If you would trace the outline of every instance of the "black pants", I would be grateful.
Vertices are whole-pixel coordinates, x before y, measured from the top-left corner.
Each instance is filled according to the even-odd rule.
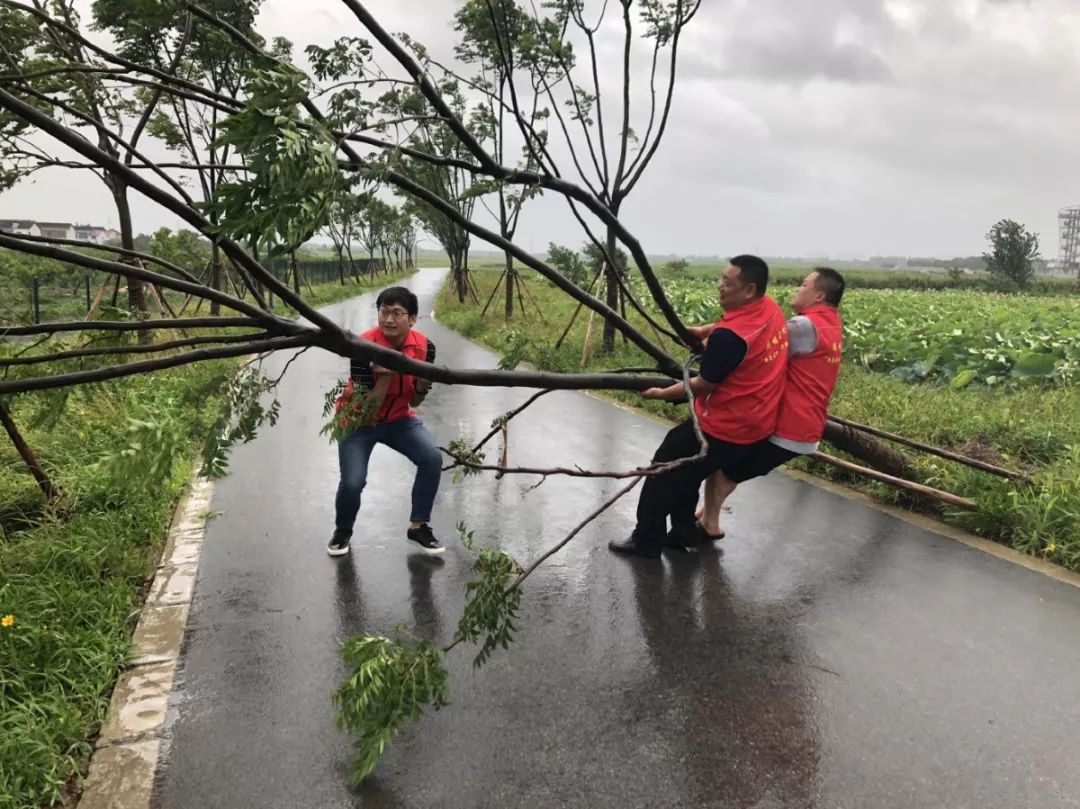
[[[700,484],[716,470],[722,470],[730,476],[737,473],[753,445],[733,444],[705,435],[710,449],[704,459],[683,465],[662,474],[645,478],[637,507],[637,524],[634,535],[639,544],[660,546],[667,531],[667,521],[670,516],[672,532],[689,536],[692,532]],[[697,455],[700,448],[691,420],[687,420],[669,431],[654,456],[653,463],[668,462]]]

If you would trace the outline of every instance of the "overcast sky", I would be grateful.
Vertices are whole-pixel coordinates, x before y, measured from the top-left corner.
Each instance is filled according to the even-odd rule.
[[[1015,218],[1041,233],[1044,255],[1057,255],[1057,209],[1080,201],[1080,3],[1070,0],[708,0],[687,30],[671,125],[654,163],[628,203],[622,217],[651,253],[720,254],[755,252],[772,256],[866,257],[875,254],[951,256],[983,252],[987,228],[999,218]],[[92,178],[71,179],[61,171],[0,196],[0,216],[116,223],[107,195]],[[339,0],[266,0],[259,27],[265,35],[285,35],[298,46],[364,32]],[[449,24],[456,0],[373,0],[368,4],[390,31],[406,31],[443,57],[451,55],[454,35]],[[577,244],[584,239],[563,205],[552,197],[525,209],[518,241],[526,248],[543,250],[549,241]],[[175,221],[150,203],[135,203],[136,229],[145,232]],[[609,42],[602,52],[619,64]]]

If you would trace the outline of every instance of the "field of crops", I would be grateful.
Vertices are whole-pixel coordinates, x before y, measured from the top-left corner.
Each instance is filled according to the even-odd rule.
[[[995,385],[1014,384],[1033,378],[1070,384],[1080,381],[1080,297],[1068,295],[1039,297],[968,291],[942,291],[931,293],[902,290],[861,290],[852,287],[845,296],[843,308],[847,339],[845,357],[871,370],[886,372],[901,380],[947,383],[958,389],[972,384]],[[720,315],[716,292],[707,281],[664,281],[676,310],[691,323],[712,322]],[[794,287],[775,285],[770,292],[786,307]]]

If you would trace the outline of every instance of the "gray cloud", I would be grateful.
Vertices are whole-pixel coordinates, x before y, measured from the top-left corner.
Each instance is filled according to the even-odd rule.
[[[878,82],[890,80],[891,70],[879,51],[879,44],[893,35],[895,25],[876,3],[854,2],[850,0],[821,0],[817,2],[793,4],[782,0],[759,0],[755,3],[723,2],[708,7],[703,24],[690,34],[688,68],[690,76],[698,78],[754,78],[769,82],[776,81],[802,83],[819,78],[848,82]]]
[[[653,166],[625,207],[625,218],[650,251],[719,254],[752,250],[770,254],[953,254],[981,252],[987,226],[1003,216],[1015,217],[1041,232],[1045,252],[1056,250],[1056,209],[1080,201],[1080,172],[1074,151],[1080,132],[1080,6],[1073,0],[831,0],[803,4],[787,0],[706,0],[686,39],[671,126]],[[0,215],[88,219],[109,208],[107,192],[88,178],[45,176],[0,198]],[[289,36],[298,46],[363,32],[339,0],[267,0],[260,23],[266,34]],[[407,30],[444,57],[453,53],[449,18],[457,4],[443,0],[373,0],[368,4],[390,31]],[[579,244],[584,236],[561,201],[549,196],[526,209],[519,234],[523,246],[541,250],[549,241]],[[613,40],[602,35],[605,102],[616,113],[618,51]],[[140,201],[134,209],[139,230],[173,222],[151,205]],[[635,116],[642,115],[648,90],[642,86],[632,99]]]

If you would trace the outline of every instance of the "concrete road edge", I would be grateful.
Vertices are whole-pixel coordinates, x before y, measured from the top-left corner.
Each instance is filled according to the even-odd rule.
[[[211,481],[198,477],[176,506],[163,552],[134,632],[131,658],[113,690],[109,713],[91,756],[89,771],[77,806],[81,809],[149,809],[160,747],[166,729],[169,703],[195,585],[213,487]]]

